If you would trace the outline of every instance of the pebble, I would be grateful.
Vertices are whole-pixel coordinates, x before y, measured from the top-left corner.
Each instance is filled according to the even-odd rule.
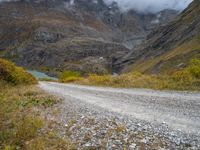
[[[135,144],[131,144],[129,147],[130,150],[135,150],[135,149],[137,145]]]
[[[143,140],[139,141],[146,144],[147,142],[147,140],[145,139],[141,139]]]
[[[83,146],[88,147],[92,146],[91,145],[90,143],[87,143]]]

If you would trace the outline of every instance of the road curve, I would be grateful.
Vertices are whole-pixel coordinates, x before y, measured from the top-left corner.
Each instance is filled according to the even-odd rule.
[[[199,134],[200,130],[200,93],[172,92],[174,91],[160,91],[141,89],[127,89],[99,87],[84,86],[80,85],[68,84],[55,83],[47,82],[40,82],[39,85],[40,88],[52,94],[60,96],[66,99],[72,98],[76,100],[76,99],[85,103],[93,104],[95,106],[101,107],[110,111],[115,112],[132,117],[137,119],[146,121],[152,123],[161,124],[165,123],[171,128],[175,130],[180,130],[187,134]]]

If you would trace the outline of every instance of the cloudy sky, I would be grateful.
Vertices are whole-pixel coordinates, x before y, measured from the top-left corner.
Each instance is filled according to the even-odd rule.
[[[113,1],[118,3],[120,6],[122,10],[127,10],[133,8],[138,11],[141,12],[156,12],[160,11],[164,9],[171,9],[182,10],[188,6],[193,0],[103,0],[108,4],[109,4],[113,2]]]
[[[171,9],[182,10],[188,6],[193,0],[104,0],[105,3],[110,4],[113,2],[117,2],[122,10],[125,11],[131,9],[135,9],[137,11],[145,13],[146,12],[151,12],[155,13],[160,11],[164,9]],[[5,1],[17,1],[15,0],[0,0],[0,2]],[[73,1],[75,0],[71,0]]]

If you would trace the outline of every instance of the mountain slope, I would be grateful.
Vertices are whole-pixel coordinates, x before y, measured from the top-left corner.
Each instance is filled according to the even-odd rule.
[[[112,42],[111,40],[113,36],[109,28],[100,21],[85,11],[77,10],[73,8],[66,9],[61,5],[65,2],[61,1],[56,3],[49,1],[47,3],[35,3],[34,1],[26,2],[20,1],[16,2],[5,3],[1,5],[1,21],[6,24],[1,24],[2,31],[0,36],[1,42],[1,49],[4,50],[4,57],[16,62],[18,65],[38,69],[44,68],[48,70],[55,68],[64,69],[71,69],[77,71],[86,70],[83,65],[92,64],[94,65],[94,67],[86,71],[96,73],[103,73],[110,70],[110,65],[113,60],[109,58],[115,48],[117,52],[113,57],[118,57],[118,54],[124,54],[129,50],[122,45]],[[93,58],[86,61],[83,60],[90,56]],[[105,61],[99,60],[100,57],[105,57]],[[106,54],[102,53],[106,51]],[[96,61],[93,61],[94,57]],[[99,68],[103,68],[100,71]],[[104,50],[102,50],[104,46]]]
[[[176,70],[185,67],[188,63],[190,59],[195,58],[200,58],[200,4],[199,0],[196,0],[185,10],[172,22],[165,26],[163,26],[153,32],[149,35],[145,45],[137,50],[130,53],[116,62],[116,69],[118,70],[122,69],[123,71],[132,70],[137,70],[143,72],[157,73],[160,72],[167,72],[170,70]]]
[[[129,49],[141,43],[149,32],[159,24],[152,22],[158,18],[156,14],[139,14],[133,10],[126,12],[121,12],[116,3],[114,3],[109,6],[104,4],[103,0],[94,1],[88,0],[75,0],[74,2],[67,0],[60,0],[56,1],[52,0],[46,0],[36,1],[32,0],[26,1],[20,1],[0,3],[0,46],[1,56],[5,57],[15,62],[19,65],[24,67],[46,71],[53,70],[57,71],[68,70],[79,71],[83,73],[95,73],[102,74],[113,71],[113,64],[116,60],[129,52]],[[167,13],[162,13],[164,18],[174,18],[172,17],[178,13],[176,11],[168,10]],[[161,19],[159,23],[164,23]]]

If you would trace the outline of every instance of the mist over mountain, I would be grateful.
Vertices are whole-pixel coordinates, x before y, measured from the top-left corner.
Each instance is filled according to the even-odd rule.
[[[128,10],[133,9],[139,12],[146,13],[156,13],[162,10],[167,9],[173,9],[181,11],[182,10],[186,8],[193,0],[159,0],[125,0],[104,0],[108,5],[114,2],[117,2],[120,7],[123,11],[127,11]]]
[[[193,0],[157,0],[139,0],[141,1],[135,0],[104,0],[104,2],[108,5],[112,5],[110,4],[116,3],[118,4],[120,9],[123,11],[127,11],[131,9],[133,9],[141,13],[156,13],[161,11],[165,9],[172,9],[180,11],[186,8]],[[18,1],[20,0],[0,0],[0,2]],[[91,3],[97,3],[100,1],[96,0],[90,0]],[[70,1],[71,4],[73,4],[75,0],[67,0],[65,1]],[[84,2],[88,3],[88,0],[81,0]]]

